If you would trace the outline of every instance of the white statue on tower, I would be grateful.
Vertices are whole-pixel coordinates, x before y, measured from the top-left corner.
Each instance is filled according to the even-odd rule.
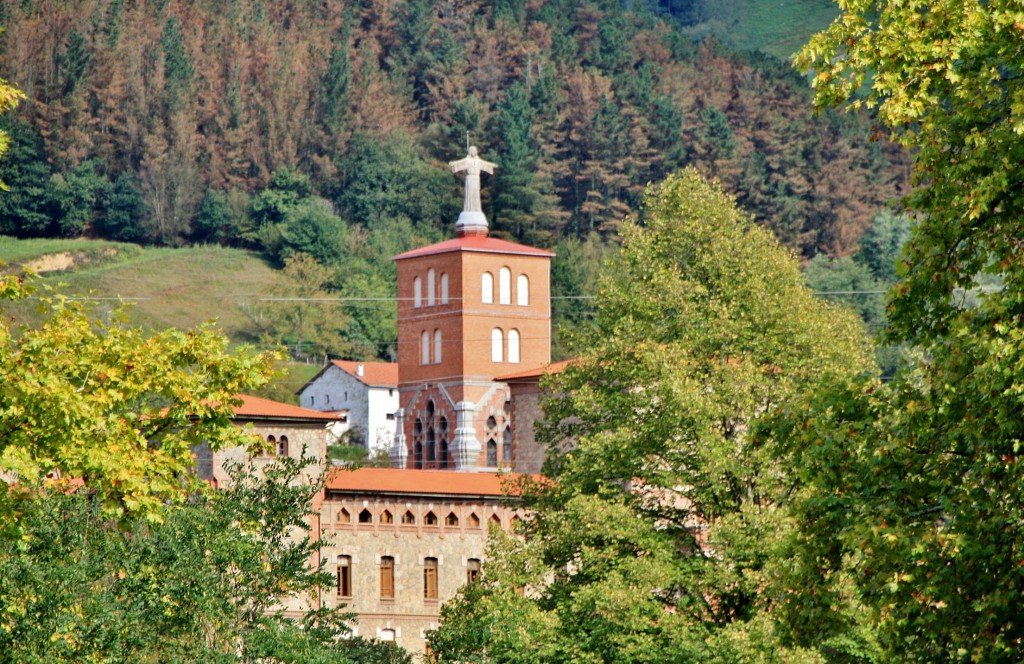
[[[483,212],[480,197],[480,176],[482,172],[493,174],[497,165],[480,158],[476,146],[470,146],[467,157],[456,161],[449,162],[449,166],[452,172],[456,174],[465,173],[464,207],[459,217],[456,227],[459,234],[486,235],[488,226],[486,218]]]

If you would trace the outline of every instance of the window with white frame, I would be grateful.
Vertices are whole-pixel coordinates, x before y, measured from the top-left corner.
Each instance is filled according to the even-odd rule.
[[[493,304],[493,275],[489,272],[484,272],[481,279],[481,301],[485,304]]]
[[[511,273],[510,269],[506,267],[502,267],[499,271],[499,304],[511,304]]]
[[[442,273],[440,277],[440,303],[443,305],[448,304],[449,300],[449,279],[447,273]]]
[[[430,363],[430,334],[424,330],[421,334],[421,361],[421,365],[426,365]]]
[[[492,362],[503,362],[503,331],[499,328],[492,329],[491,338],[491,350]]]
[[[507,354],[509,363],[520,363],[520,335],[518,330],[513,329],[508,332],[508,352]]]
[[[427,274],[427,287],[426,298],[427,306],[435,306],[435,269],[429,268]]]
[[[433,361],[436,365],[442,362],[442,333],[440,329],[435,329],[434,334],[434,354]]]
[[[418,276],[414,278],[413,287],[414,285],[414,293],[413,298],[414,304],[414,308],[418,308],[422,306],[422,279]]]

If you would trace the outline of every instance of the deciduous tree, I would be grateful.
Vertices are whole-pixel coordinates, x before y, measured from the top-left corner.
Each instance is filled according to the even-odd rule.
[[[594,328],[584,329],[578,345],[586,354],[549,383],[544,435],[552,446],[546,470],[552,481],[529,486],[524,498],[531,511],[517,564],[500,563],[487,571],[484,586],[465,591],[449,611],[469,620],[443,623],[434,644],[452,647],[439,653],[443,661],[509,661],[508,641],[556,661],[674,662],[699,661],[819,661],[828,647],[851,654],[853,646],[826,641],[809,648],[788,648],[771,621],[779,603],[773,585],[784,535],[790,529],[789,498],[798,484],[772,437],[752,435],[752,426],[786,402],[835,379],[871,371],[870,346],[855,316],[816,300],[803,283],[795,258],[738,208],[720,188],[688,169],[647,191],[643,225],[625,224],[622,253],[601,277]],[[522,619],[510,637],[476,638],[495,627],[469,604],[474,600],[492,605],[525,584]],[[474,651],[461,650],[454,635],[473,645]],[[851,605],[836,610],[851,621]]]
[[[252,443],[246,434],[231,424],[231,405],[239,392],[265,382],[270,355],[229,351],[226,339],[209,326],[186,332],[171,329],[151,336],[127,324],[117,312],[103,318],[92,316],[89,305],[53,295],[42,302],[49,310],[49,318],[38,328],[21,328],[5,316],[0,322],[0,470],[3,474],[0,492],[5,496],[16,487],[34,490],[54,475],[80,480],[92,493],[106,516],[142,515],[155,521],[161,518],[166,501],[181,501],[194,483],[192,447],[206,441],[214,448]],[[0,294],[6,300],[27,296],[26,287],[15,277],[0,278]]]

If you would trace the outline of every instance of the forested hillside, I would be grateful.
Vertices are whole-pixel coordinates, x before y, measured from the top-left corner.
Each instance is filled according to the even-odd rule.
[[[736,54],[712,41],[696,42],[669,18],[639,6],[628,12],[610,0],[565,0],[296,2],[284,0],[24,1],[0,3],[0,69],[29,99],[4,120],[15,141],[0,170],[11,191],[0,200],[0,234],[20,236],[85,236],[167,245],[211,242],[260,250],[279,265],[296,252],[312,254],[329,272],[315,289],[354,297],[392,294],[392,254],[448,233],[461,201],[459,182],[443,164],[464,154],[467,135],[500,169],[485,186],[485,205],[494,233],[584,259],[602,254],[624,216],[635,211],[644,186],[687,164],[715,177],[786,244],[804,256],[850,254],[875,213],[904,189],[906,159],[882,141],[874,141],[867,116],[812,115],[807,85],[788,65],[766,56]],[[386,316],[365,307],[337,328],[344,340],[333,352],[381,356],[393,338]],[[590,271],[575,265],[556,269],[556,295],[583,291]]]

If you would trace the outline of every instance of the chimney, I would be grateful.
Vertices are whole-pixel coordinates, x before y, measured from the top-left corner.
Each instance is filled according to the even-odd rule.
[[[364,364],[360,363],[358,363],[356,368],[356,372],[357,376],[362,377],[364,376]]]

